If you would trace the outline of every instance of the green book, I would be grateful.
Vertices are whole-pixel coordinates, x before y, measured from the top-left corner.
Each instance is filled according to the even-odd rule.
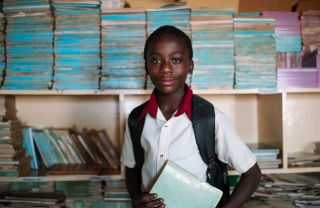
[[[207,208],[211,208],[216,207],[219,201],[222,196],[222,191],[216,188],[205,182],[200,181],[199,179],[176,164],[168,160],[165,165],[165,166],[156,182],[149,193],[156,193],[159,197],[164,199],[164,202],[168,208],[174,207],[175,208],[192,208],[196,207]]]

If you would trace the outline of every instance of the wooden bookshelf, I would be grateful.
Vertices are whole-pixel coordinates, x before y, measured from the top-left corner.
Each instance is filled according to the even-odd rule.
[[[320,141],[320,129],[318,125],[320,121],[320,88],[306,89],[288,89],[267,91],[255,89],[243,90],[194,90],[194,92],[210,101],[226,114],[242,139],[247,143],[266,143],[281,149],[282,168],[262,170],[263,173],[287,173],[320,172],[320,167],[289,167],[287,158],[290,153],[302,151],[312,153],[315,141]],[[61,90],[57,91],[51,90],[30,91],[26,90],[0,90],[0,95],[14,96],[18,112],[17,116],[24,126],[33,126],[40,129],[52,127],[57,128],[70,128],[75,126],[80,130],[85,127],[95,129],[105,129],[120,153],[123,142],[126,118],[132,109],[149,98],[151,90],[117,89],[115,90]],[[99,178],[124,179],[124,167],[120,170],[105,172],[98,177],[86,175],[47,176],[43,175],[27,176],[40,180],[52,181],[75,180],[94,180]],[[0,181],[24,181],[25,177],[14,178],[0,177]],[[237,171],[230,171],[230,175],[237,175]]]

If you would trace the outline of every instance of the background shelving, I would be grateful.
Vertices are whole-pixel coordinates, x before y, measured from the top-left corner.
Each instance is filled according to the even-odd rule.
[[[277,169],[265,169],[262,173],[320,172],[320,167],[289,167],[287,158],[289,154],[296,152],[306,152],[313,153],[315,141],[319,141],[319,130],[317,126],[319,120],[320,89],[299,89],[281,90],[267,94],[256,89],[242,90],[194,90],[194,93],[207,99],[226,114],[242,139],[247,143],[265,143],[281,149],[282,165]],[[97,91],[93,90],[79,91],[53,91],[49,90],[39,91],[7,91],[1,90],[0,95],[15,96],[17,115],[24,126],[34,126],[40,129],[49,127],[58,128],[71,128],[75,126],[80,130],[85,127],[95,129],[106,129],[117,150],[121,151],[124,135],[126,118],[132,109],[149,98],[151,90],[107,90]],[[83,175],[45,176],[45,180],[92,180],[93,176]],[[117,179],[124,178],[124,170],[122,166],[121,170],[106,171],[100,177]],[[20,181],[24,178],[7,178],[1,177],[0,181]],[[230,175],[238,175],[236,171],[230,171]]]

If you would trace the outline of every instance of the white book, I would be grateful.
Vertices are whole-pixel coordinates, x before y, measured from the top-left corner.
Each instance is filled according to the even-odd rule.
[[[216,188],[205,182],[200,181],[198,178],[190,173],[171,161],[168,160],[166,163],[164,168],[156,182],[149,193],[154,193],[158,194],[158,197],[164,199],[164,204],[169,208],[173,207],[178,208],[192,208],[196,207],[201,208],[211,208],[216,207],[222,196],[222,191]]]

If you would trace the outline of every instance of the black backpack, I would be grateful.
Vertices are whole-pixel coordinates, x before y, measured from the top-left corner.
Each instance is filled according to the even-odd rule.
[[[193,95],[192,100],[192,122],[195,134],[196,141],[202,158],[204,162],[208,165],[207,174],[207,182],[213,186],[220,189],[223,193],[223,195],[217,207],[221,207],[226,203],[230,196],[230,189],[227,169],[226,164],[220,161],[217,156],[215,152],[215,116],[214,107],[211,103],[200,97],[196,95]],[[141,175],[141,170],[144,160],[144,151],[141,145],[141,136],[145,120],[144,116],[140,121],[139,118],[147,102],[145,102],[139,106],[134,109],[130,114],[128,119],[128,123],[132,141],[134,154],[135,159],[136,163],[135,169],[139,171],[140,169],[140,177]]]

